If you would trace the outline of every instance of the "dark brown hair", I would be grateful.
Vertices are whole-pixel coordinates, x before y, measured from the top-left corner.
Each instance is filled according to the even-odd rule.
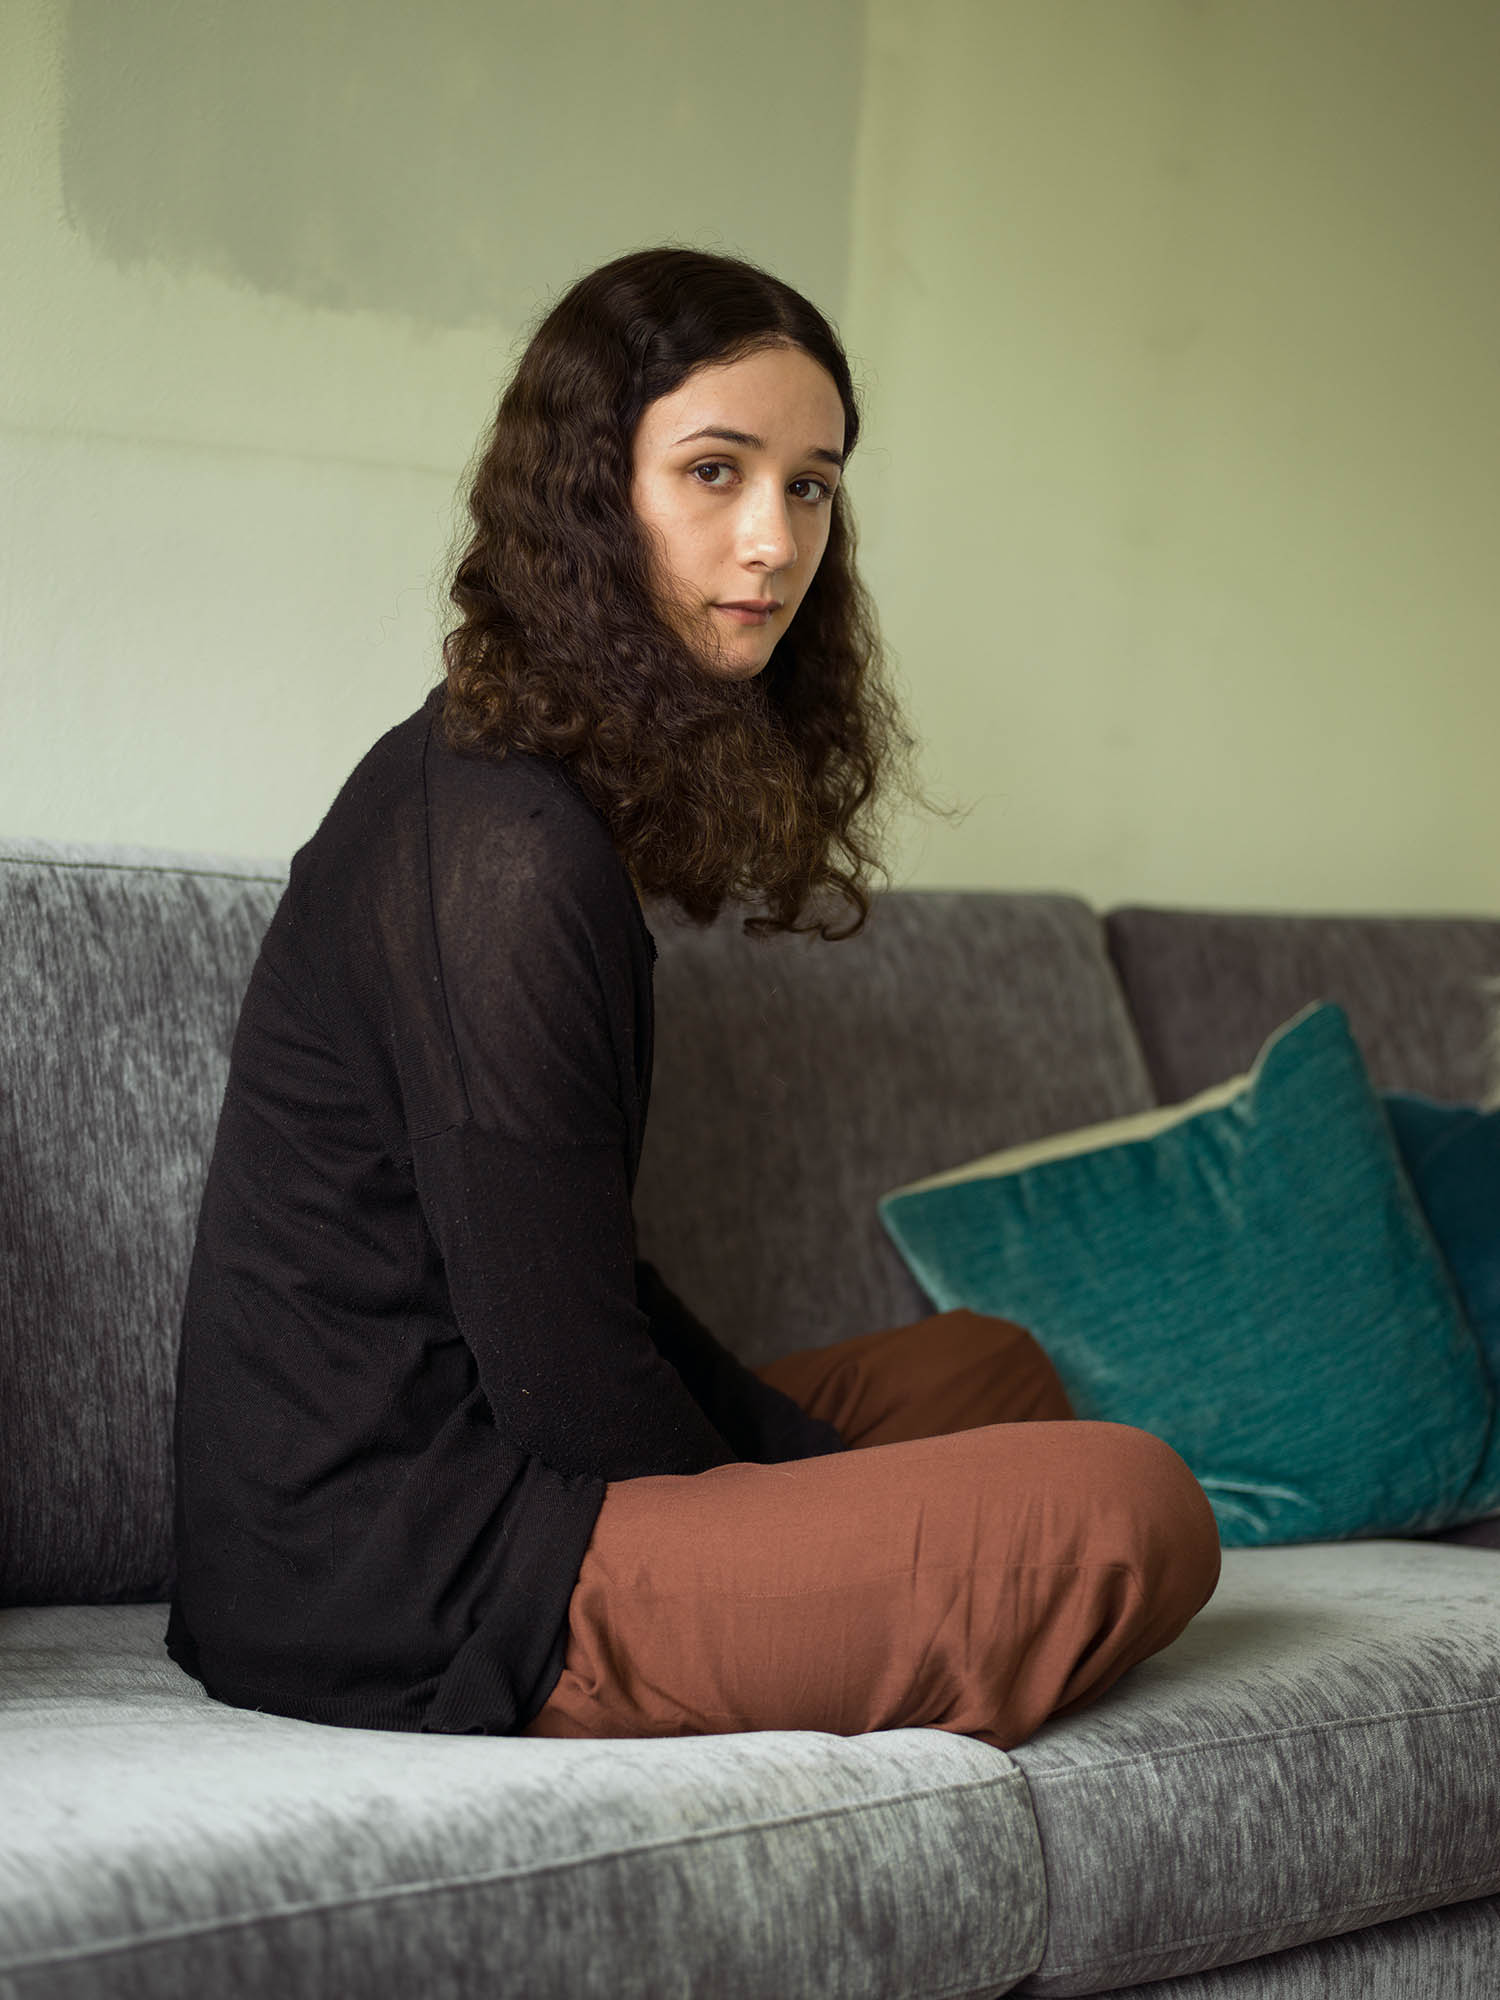
[[[743,924],[746,932],[815,931],[827,939],[854,935],[868,916],[888,789],[921,800],[910,773],[914,747],[889,686],[876,616],[855,568],[855,531],[842,481],[833,495],[827,549],[792,622],[760,674],[743,680],[709,673],[656,603],[650,537],[631,505],[634,430],[645,409],[699,368],[779,345],[801,348],[829,373],[844,405],[846,459],[859,439],[860,415],[847,361],[833,328],[806,298],[755,264],[688,248],[662,247],[625,254],[577,281],[535,328],[501,401],[468,497],[473,528],[450,590],[462,619],[445,637],[447,739],[458,751],[502,756],[509,746],[562,759],[601,815],[643,895],[673,899],[690,922],[709,923],[728,899],[763,907]],[[828,910],[829,892],[850,908]]]

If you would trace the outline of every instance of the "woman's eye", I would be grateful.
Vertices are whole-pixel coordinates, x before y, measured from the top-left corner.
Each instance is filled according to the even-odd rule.
[[[736,469],[726,461],[715,461],[700,464],[692,468],[693,478],[710,490],[725,490],[729,482],[703,477],[720,472],[731,473]],[[816,490],[809,498],[809,504],[820,505],[831,499],[833,489],[825,482],[812,476],[803,476],[791,482],[793,488],[810,487]]]

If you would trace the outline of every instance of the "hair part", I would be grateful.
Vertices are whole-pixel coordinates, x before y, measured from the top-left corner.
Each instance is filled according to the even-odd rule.
[[[798,347],[829,372],[844,406],[846,460],[857,443],[861,417],[845,354],[831,326],[808,300],[758,265],[706,252],[665,246],[625,254],[577,281],[535,328],[501,400],[468,495],[472,528],[449,593],[461,619],[444,637],[446,737],[457,751],[500,757],[510,747],[563,760],[604,820],[642,895],[673,900],[689,922],[709,924],[729,900],[762,908],[743,923],[749,934],[814,930],[827,940],[854,935],[867,919],[893,794],[928,805],[914,781],[915,748],[890,685],[876,614],[857,572],[855,526],[842,480],[833,494],[826,551],[792,622],[761,673],[746,680],[712,674],[658,604],[651,535],[632,507],[633,441],[643,411],[699,367],[730,362],[772,346]]]

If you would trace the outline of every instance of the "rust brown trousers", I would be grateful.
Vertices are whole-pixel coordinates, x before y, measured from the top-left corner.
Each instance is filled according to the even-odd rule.
[[[812,1414],[833,1423],[851,1450],[785,1464],[734,1463],[694,1475],[651,1476],[609,1484],[571,1601],[565,1668],[553,1693],[523,1734],[541,1737],[638,1737],[788,1728],[850,1734],[925,1724],[1007,1748],[1023,1741],[1050,1715],[1085,1707],[1132,1665],[1169,1643],[1209,1598],[1219,1576],[1219,1535],[1201,1486],[1171,1447],[1137,1428],[1075,1419],[1051,1363],[1027,1331],[1009,1321],[961,1309],[777,1359],[756,1371]]]

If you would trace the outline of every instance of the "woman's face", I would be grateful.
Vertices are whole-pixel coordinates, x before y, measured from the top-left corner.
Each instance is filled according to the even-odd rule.
[[[715,670],[733,678],[749,678],[763,670],[814,577],[828,541],[832,495],[841,476],[845,418],[839,392],[827,371],[800,348],[768,348],[731,363],[704,365],[644,410],[633,441],[632,505],[656,538],[660,602],[683,637]],[[753,613],[732,609],[742,603],[770,608]]]

